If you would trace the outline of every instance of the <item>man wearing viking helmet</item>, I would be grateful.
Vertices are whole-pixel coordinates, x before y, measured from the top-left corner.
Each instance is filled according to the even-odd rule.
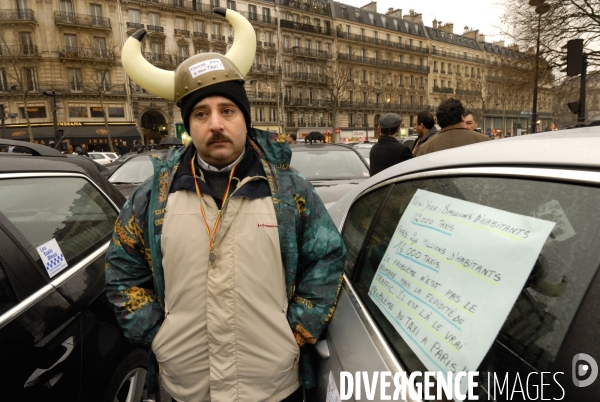
[[[235,29],[234,44],[226,55],[211,53],[195,55],[186,60],[173,72],[156,69],[141,56],[141,43],[145,30],[138,31],[126,42],[122,54],[123,67],[133,80],[151,93],[173,101],[180,107],[185,126],[192,139],[189,145],[171,151],[165,156],[153,156],[155,175],[134,193],[121,210],[107,254],[106,292],[127,339],[150,350],[149,395],[156,391],[153,373],[158,373],[163,388],[178,401],[302,401],[302,387],[314,387],[315,379],[308,353],[323,331],[333,312],[341,284],[345,249],[341,238],[317,194],[306,179],[289,169],[291,151],[284,136],[251,128],[250,106],[242,81],[252,65],[256,48],[256,37],[250,22],[233,10],[216,8],[214,12],[225,17]]]

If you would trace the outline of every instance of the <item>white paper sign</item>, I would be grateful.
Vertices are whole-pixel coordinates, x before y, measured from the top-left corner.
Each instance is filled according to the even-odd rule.
[[[67,267],[68,265],[60,248],[58,244],[55,239],[53,239],[36,248],[48,273],[49,277],[51,278]]]
[[[555,223],[516,214],[418,189],[400,220],[369,289],[370,296],[429,371],[475,371],[493,342],[524,285],[547,238]]]
[[[329,377],[329,378],[327,390],[326,402],[340,402],[340,397],[338,389],[335,382],[334,377],[331,371],[330,370]]]
[[[195,64],[189,67],[190,72],[193,78],[197,77],[208,72],[220,70],[226,70],[221,60],[217,59],[209,59],[211,60],[206,60]]]

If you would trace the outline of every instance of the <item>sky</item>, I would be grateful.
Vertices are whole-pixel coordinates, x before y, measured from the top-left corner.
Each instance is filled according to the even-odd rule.
[[[431,27],[434,19],[446,23],[451,21],[454,25],[454,33],[463,34],[465,25],[486,35],[487,42],[506,40],[501,34],[500,25],[500,20],[504,10],[501,0],[384,0],[377,0],[377,12],[384,14],[390,8],[401,9],[403,15],[408,14],[411,9],[418,13],[422,14],[424,26]],[[342,3],[360,7],[368,4],[370,0],[336,0]]]

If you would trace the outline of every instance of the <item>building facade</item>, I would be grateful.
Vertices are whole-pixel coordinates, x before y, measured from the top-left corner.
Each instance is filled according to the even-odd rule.
[[[293,0],[94,0],[90,3],[79,0],[0,0],[0,100],[8,114],[5,137],[28,140],[30,132],[34,139],[45,143],[54,136],[53,111],[59,128],[76,143],[89,141],[101,148],[109,143],[108,132],[113,143],[128,139],[159,140],[166,136],[177,134],[181,115],[173,103],[148,93],[127,77],[120,64],[121,48],[126,38],[141,27],[148,31],[142,45],[144,57],[158,68],[173,70],[190,55],[207,52],[227,53],[235,34],[227,21],[211,12],[217,6],[234,9],[244,15],[256,29],[258,52],[245,84],[250,101],[254,126],[266,130],[304,135],[317,130],[335,141],[377,137],[377,123],[382,113],[395,112],[403,117],[403,135],[408,135],[414,116],[421,110],[434,110],[440,102],[450,96],[457,97],[480,116],[480,128],[514,136],[518,125],[524,130],[528,127],[532,92],[531,57],[501,43],[488,43],[477,30],[454,34],[452,23],[424,25],[420,14],[394,9],[379,14],[376,2],[356,7],[333,1]],[[551,124],[552,96],[550,79],[541,87],[538,105],[541,130]]]

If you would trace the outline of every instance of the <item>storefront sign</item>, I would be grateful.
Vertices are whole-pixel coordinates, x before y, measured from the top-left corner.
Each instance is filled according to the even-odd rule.
[[[58,122],[57,124],[58,126],[67,127],[78,126],[82,126],[84,125],[80,122]]]

